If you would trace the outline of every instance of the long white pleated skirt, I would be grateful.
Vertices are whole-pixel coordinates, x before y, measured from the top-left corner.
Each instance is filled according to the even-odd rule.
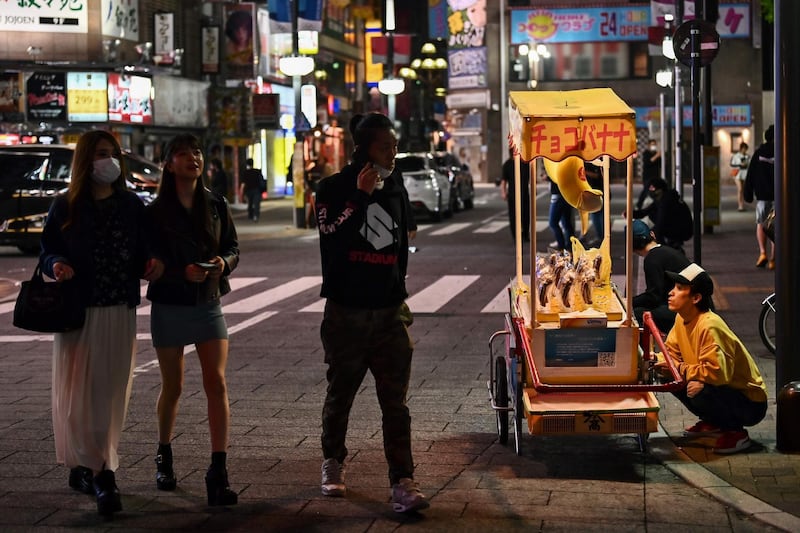
[[[125,305],[106,307],[89,307],[86,312],[86,322],[80,330],[55,334],[54,342],[52,384],[52,414],[57,461],[69,467],[84,466],[96,471],[103,469],[116,470],[119,464],[117,451],[130,397],[136,346],[136,310]]]

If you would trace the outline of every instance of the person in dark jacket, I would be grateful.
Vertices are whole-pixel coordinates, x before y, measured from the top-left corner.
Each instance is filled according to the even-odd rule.
[[[512,239],[514,239],[516,230],[515,191],[514,165],[513,150],[509,150],[509,158],[503,163],[501,181],[500,185],[502,198],[507,201],[509,222]],[[530,176],[530,163],[521,161],[520,166],[520,195],[521,233],[523,241],[530,241],[530,194],[529,190]]]
[[[667,271],[679,272],[691,263],[686,256],[673,248],[657,243],[654,234],[643,220],[634,220],[632,224],[632,251],[643,258],[643,269],[646,287],[645,291],[633,297],[634,315],[641,326],[644,311],[650,311],[657,327],[664,334],[668,333],[675,321],[675,312],[669,309],[668,302],[669,293],[674,284],[666,275]]]
[[[237,503],[237,494],[230,489],[226,464],[230,415],[225,374],[228,351],[228,333],[219,298],[230,290],[226,277],[237,267],[239,259],[238,240],[227,201],[203,187],[201,178],[204,160],[199,140],[191,135],[177,135],[167,145],[158,197],[147,209],[151,231],[157,235],[156,250],[165,263],[164,276],[148,285],[147,298],[152,302],[151,319],[152,341],[157,353],[161,375],[161,388],[157,405],[159,443],[156,459],[156,483],[159,490],[174,490],[176,486],[171,441],[184,375],[184,346],[194,343],[200,361],[207,402],[211,447],[211,464],[205,477],[209,505],[228,505]]]
[[[755,266],[761,268],[768,265],[770,270],[775,269],[775,247],[772,241],[770,245],[770,253],[767,257],[767,236],[764,230],[763,224],[774,205],[774,176],[775,172],[774,157],[774,126],[770,124],[765,133],[765,142],[760,145],[752,156],[744,187],[744,198],[746,202],[751,203],[755,196],[756,204],[756,235],[759,248],[759,255]]]
[[[354,115],[350,127],[355,147],[352,161],[341,172],[320,180],[316,203],[323,281],[320,295],[327,299],[320,331],[327,365],[327,392],[323,407],[321,440],[323,455],[321,491],[326,496],[345,496],[344,463],[348,452],[345,443],[348,422],[353,401],[368,370],[372,373],[382,414],[384,450],[389,466],[393,508],[397,513],[428,508],[428,502],[413,479],[414,465],[411,449],[410,416],[406,402],[413,348],[413,343],[407,328],[413,320],[405,301],[407,294],[405,283],[408,258],[409,205],[400,172],[393,168],[398,142],[391,121],[383,114]]]
[[[677,191],[669,186],[666,181],[659,177],[654,177],[649,184],[649,193],[653,201],[642,209],[633,210],[632,217],[636,219],[647,217],[654,223],[652,229],[657,242],[671,247],[683,252],[683,243],[692,235],[692,222],[691,213],[685,206]]]
[[[43,273],[59,281],[74,279],[80,287],[86,315],[84,326],[77,330],[53,335],[52,417],[57,461],[70,467],[69,486],[76,490],[96,496],[98,513],[108,515],[122,510],[121,497],[114,477],[120,461],[117,453],[128,404],[136,350],[136,307],[140,301],[140,278],[156,280],[165,266],[152,255],[146,230],[144,206],[136,194],[127,190],[125,169],[120,146],[114,136],[104,130],[85,132],[79,139],[75,149],[68,192],[53,201],[42,235],[40,263]]]

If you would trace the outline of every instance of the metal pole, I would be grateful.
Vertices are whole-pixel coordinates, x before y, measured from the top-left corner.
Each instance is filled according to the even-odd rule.
[[[298,228],[306,228],[305,183],[304,184],[305,169],[304,146],[303,120],[301,90],[302,80],[300,75],[293,75],[292,80],[295,108],[295,117],[294,124],[296,141],[292,161],[295,202],[294,217],[294,225]],[[299,45],[297,29],[299,14],[298,0],[290,0],[292,4],[292,54],[296,57],[299,53]]]
[[[797,302],[800,295],[800,278],[795,275],[800,259],[800,249],[796,247],[800,202],[800,189],[796,185],[796,177],[800,171],[800,164],[796,156],[800,151],[800,138],[794,129],[800,120],[800,104],[795,96],[800,89],[800,70],[796,67],[800,52],[800,35],[792,21],[800,20],[800,3],[792,0],[775,0],[775,23],[775,156],[776,262],[775,281],[777,309],[781,312],[776,313],[776,376],[777,402],[776,445],[781,452],[800,451],[800,439],[797,428],[798,412],[797,396],[792,397],[783,394],[790,383],[800,380],[800,358],[796,357],[794,334],[797,322]]]
[[[673,78],[674,82],[674,137],[673,141],[674,159],[674,169],[675,179],[674,186],[682,198],[683,194],[682,165],[682,155],[681,151],[683,119],[681,84],[681,69],[679,61],[676,59],[674,63],[674,74]],[[675,28],[679,27],[683,21],[683,1],[675,1]]]
[[[666,135],[666,114],[665,95],[663,91],[659,93],[660,127],[660,141],[661,153],[662,155],[660,159],[660,176],[662,179],[666,179]]]
[[[509,129],[507,106],[507,96],[508,56],[509,38],[506,28],[506,0],[500,0],[499,4],[500,34],[500,90],[499,105],[501,124],[501,135],[508,135]],[[501,143],[505,147],[507,143]]]
[[[690,82],[692,97],[692,170],[694,230],[693,247],[693,262],[702,265],[701,252],[701,245],[702,189],[701,155],[700,130],[700,98],[699,94],[700,60],[699,56],[700,50],[700,29],[692,29],[690,33],[691,43],[691,75]]]

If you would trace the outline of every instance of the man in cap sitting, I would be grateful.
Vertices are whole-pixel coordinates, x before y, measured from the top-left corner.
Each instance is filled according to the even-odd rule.
[[[717,453],[728,454],[743,451],[751,445],[748,433],[743,427],[758,424],[765,416],[767,408],[767,391],[761,375],[753,358],[740,340],[730,329],[720,316],[710,310],[713,283],[708,273],[694,262],[679,272],[666,272],[668,276],[675,284],[668,297],[669,309],[677,313],[674,324],[667,337],[666,346],[670,355],[687,384],[686,389],[673,393],[689,410],[701,419],[696,424],[685,430],[684,435],[689,437],[717,435],[717,440],[713,450]]]
[[[666,271],[680,271],[691,263],[686,256],[677,250],[668,246],[663,246],[656,241],[655,235],[649,226],[643,221],[637,219],[632,222],[632,248],[635,253],[643,258],[642,266],[644,274],[646,287],[645,291],[633,297],[634,314],[639,324],[642,325],[642,316],[645,311],[650,311],[654,321],[659,330],[665,334],[669,332],[675,320],[676,313],[670,309],[667,302],[669,293],[674,284],[666,276]]]

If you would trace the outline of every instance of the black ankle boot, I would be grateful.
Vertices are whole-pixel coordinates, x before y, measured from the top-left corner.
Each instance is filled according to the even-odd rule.
[[[222,467],[212,464],[209,468],[205,478],[209,506],[233,505],[238,503],[238,495],[230,489],[228,479],[227,470],[224,466]]]
[[[119,490],[115,482],[115,473],[109,470],[104,470],[95,476],[93,481],[97,504],[98,514],[108,516],[114,513],[122,510],[121,498]]]
[[[159,444],[158,451],[155,460],[157,469],[156,478],[157,489],[164,491],[171,491],[176,489],[176,477],[173,468],[173,459],[171,445],[169,444],[165,445]]]
[[[70,469],[69,480],[68,482],[70,487],[85,494],[94,494],[93,477],[92,470],[87,467],[79,466]]]

